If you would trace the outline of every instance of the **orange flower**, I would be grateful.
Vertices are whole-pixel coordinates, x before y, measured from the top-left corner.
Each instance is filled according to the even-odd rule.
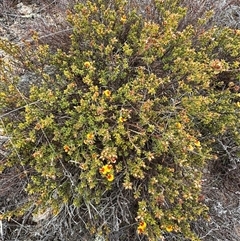
[[[70,147],[68,145],[64,145],[63,149],[64,149],[65,152],[69,152],[70,151]]]
[[[107,180],[110,182],[112,182],[114,179],[114,175],[110,173],[109,172],[106,176]]]

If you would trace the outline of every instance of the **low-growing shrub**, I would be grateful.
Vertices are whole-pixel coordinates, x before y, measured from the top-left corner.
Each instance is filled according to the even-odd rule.
[[[69,11],[67,19],[72,26],[71,43],[68,51],[59,49],[53,53],[48,44],[39,44],[37,33],[33,37],[34,41],[21,48],[1,39],[0,45],[7,58],[1,62],[0,102],[2,126],[11,140],[4,146],[10,153],[1,169],[14,166],[25,167],[24,175],[27,180],[28,201],[16,210],[3,213],[3,219],[12,215],[21,215],[29,206],[36,205],[35,213],[40,213],[51,207],[52,215],[58,215],[64,204],[82,208],[85,228],[93,235],[99,235],[110,240],[138,240],[160,240],[167,233],[178,233],[191,240],[199,240],[191,230],[191,222],[202,216],[207,217],[207,209],[201,199],[202,171],[205,165],[217,155],[214,151],[216,137],[227,133],[239,144],[239,91],[235,91],[239,85],[239,52],[240,34],[238,30],[213,28],[204,31],[202,27],[207,18],[199,20],[198,24],[179,30],[179,24],[185,15],[186,11],[177,0],[153,1],[151,7],[155,11],[153,19],[146,18],[133,2],[120,0],[96,0],[76,4],[74,11]],[[31,71],[38,80],[28,84],[24,91],[20,86],[21,78],[15,75],[16,67]],[[220,78],[223,74],[230,75],[232,79],[226,82]]]

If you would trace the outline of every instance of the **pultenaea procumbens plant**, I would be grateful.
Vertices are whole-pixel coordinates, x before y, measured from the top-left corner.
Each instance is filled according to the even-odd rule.
[[[216,136],[229,132],[239,142],[239,101],[239,93],[231,91],[230,85],[220,89],[219,74],[231,72],[238,79],[240,34],[230,29],[212,29],[199,32],[202,25],[193,26],[189,25],[181,31],[177,27],[187,11],[175,0],[153,1],[151,7],[156,9],[156,15],[152,20],[140,13],[139,8],[129,1],[117,0],[97,0],[76,4],[74,12],[68,12],[68,21],[72,24],[71,45],[68,51],[58,50],[52,54],[48,45],[39,45],[37,35],[34,36],[35,46],[25,44],[24,51],[28,54],[22,55],[22,49],[1,40],[1,48],[18,61],[22,67],[30,70],[39,76],[39,81],[23,92],[18,86],[19,79],[12,75],[13,65],[2,61],[1,76],[1,100],[4,128],[11,139],[6,148],[11,151],[6,162],[8,166],[24,166],[30,171],[26,174],[29,179],[27,188],[30,204],[35,203],[41,208],[51,206],[56,215],[63,204],[77,206],[90,203],[99,206],[105,197],[120,190],[133,200],[128,203],[133,215],[128,217],[119,211],[119,218],[135,224],[135,230],[131,237],[144,234],[148,240],[156,240],[169,232],[179,233],[192,240],[199,240],[191,230],[190,223],[206,213],[206,208],[199,200],[202,182],[202,169],[212,155],[211,149]],[[92,233],[103,232],[99,228],[104,219],[99,215],[94,222],[85,220]],[[119,230],[116,230],[111,222],[106,222],[107,236],[124,228],[128,234],[132,229],[124,222],[120,223]],[[117,211],[122,208],[115,198],[113,204]],[[54,75],[46,70],[50,65],[54,70]],[[9,212],[5,216],[15,213]]]

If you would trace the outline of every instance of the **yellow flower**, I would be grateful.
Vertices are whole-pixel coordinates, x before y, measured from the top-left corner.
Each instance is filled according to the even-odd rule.
[[[181,123],[177,122],[175,125],[177,129],[181,129],[182,126]]]
[[[105,90],[103,93],[108,99],[111,95],[111,91],[110,90]]]
[[[112,182],[114,179],[114,175],[110,173],[109,172],[106,176],[107,180],[110,182]]]
[[[111,172],[112,168],[113,168],[111,164],[106,164],[108,165],[105,165],[99,169],[99,172],[104,175],[105,175],[110,172]]]
[[[86,135],[86,139],[84,141],[85,144],[90,145],[94,143],[94,134],[93,133],[89,133]]]
[[[201,145],[200,141],[196,140],[195,142],[195,146],[200,147]]]
[[[0,98],[6,97],[6,94],[2,92],[0,92]]]
[[[173,230],[173,226],[172,225],[168,225],[167,227],[166,225],[166,231],[168,232],[172,232]]]
[[[120,20],[123,24],[127,21],[127,19],[125,15],[123,15]]]
[[[89,61],[85,61],[87,62],[83,62],[85,63],[83,64],[85,68],[87,68],[91,67],[91,63]]]
[[[122,123],[127,120],[121,116],[118,118],[118,122],[121,123]]]
[[[87,140],[93,140],[94,138],[94,134],[92,133],[88,133],[86,136]]]
[[[140,235],[141,234],[144,232],[144,228],[143,230],[140,226],[139,228],[138,226],[137,231]]]
[[[188,146],[188,151],[193,151],[194,149],[195,148],[191,145]]]
[[[142,221],[140,221],[139,226],[140,227],[144,229],[145,229],[147,225],[146,222]]]
[[[137,229],[137,231],[140,235],[141,234],[145,231],[147,225],[146,222],[142,221],[141,220]]]

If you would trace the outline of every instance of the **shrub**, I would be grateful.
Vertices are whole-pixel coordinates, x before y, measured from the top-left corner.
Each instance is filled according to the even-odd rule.
[[[34,33],[32,45],[26,42],[23,49],[6,41],[1,40],[0,46],[8,55],[7,61],[2,61],[1,72],[1,121],[6,134],[11,138],[5,147],[10,153],[2,170],[7,167],[24,167],[27,181],[28,202],[17,210],[6,212],[3,217],[22,214],[31,205],[35,204],[35,212],[44,212],[50,205],[53,215],[58,215],[64,205],[73,205],[82,211],[85,227],[91,234],[100,235],[111,240],[118,236],[122,240],[136,240],[140,236],[147,240],[159,240],[168,233],[178,233],[191,240],[199,240],[191,230],[191,222],[203,215],[207,217],[206,207],[201,201],[202,170],[209,160],[213,159],[216,138],[227,133],[239,144],[239,94],[237,90],[239,82],[239,31],[226,28],[220,29],[215,27],[205,31],[201,27],[207,19],[201,19],[194,27],[189,25],[180,31],[178,27],[186,12],[177,0],[162,1],[158,0],[151,2],[151,9],[155,9],[154,19],[148,19],[133,2],[100,0],[76,4],[74,11],[69,11],[67,18],[73,29],[69,51],[59,49],[54,53],[47,44],[38,44],[38,35]],[[38,81],[25,84],[25,88],[20,87],[20,78],[14,75],[17,67],[33,72]],[[221,79],[223,75],[232,76],[231,79]]]

